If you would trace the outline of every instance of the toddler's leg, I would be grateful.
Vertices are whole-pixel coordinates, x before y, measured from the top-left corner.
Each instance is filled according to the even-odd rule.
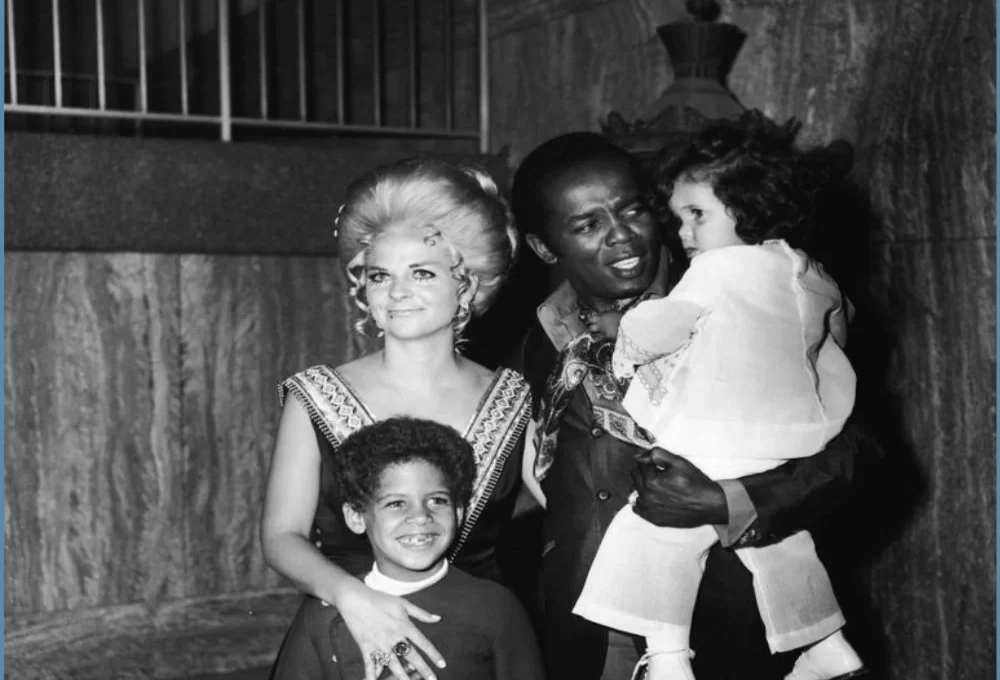
[[[771,650],[775,653],[810,646],[810,650],[800,658],[793,673],[787,677],[791,680],[829,680],[835,678],[856,677],[850,674],[863,669],[863,663],[840,631],[845,622],[827,573],[818,557],[810,533],[803,531],[792,535],[778,543],[762,547],[737,549],[736,553],[753,574],[755,593]]]
[[[639,676],[646,680],[695,680],[690,660],[694,655],[687,645],[678,649],[676,636],[669,631],[651,633],[646,638],[647,648],[646,652],[640,660],[633,677]],[[640,670],[644,664],[647,672],[644,676],[640,675]]]
[[[589,571],[586,582],[573,610],[575,614],[607,627],[642,636],[672,628],[686,645],[695,601],[702,574],[703,555],[718,537],[710,527],[686,530],[657,527],[637,516],[630,506],[625,506],[611,522]]]
[[[690,624],[707,549],[718,539],[715,531],[709,527],[682,530],[657,527],[636,516],[629,505],[616,515],[602,541],[581,594],[573,610],[575,614],[607,627],[646,637],[649,648],[643,660],[648,662],[649,680],[664,678],[693,680],[690,669]]]
[[[806,649],[797,659],[792,671],[786,676],[784,680],[847,680],[868,674],[868,669],[840,630],[834,633]]]

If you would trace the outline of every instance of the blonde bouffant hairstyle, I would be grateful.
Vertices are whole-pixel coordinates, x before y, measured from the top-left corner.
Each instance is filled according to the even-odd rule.
[[[470,164],[457,164],[429,158],[409,158],[371,170],[351,184],[336,221],[336,234],[339,256],[346,265],[352,297],[365,316],[355,326],[362,333],[370,315],[365,298],[366,273],[365,258],[373,242],[387,229],[403,225],[422,230],[427,240],[440,239],[453,255],[452,273],[459,282],[459,310],[452,324],[457,340],[473,316],[482,315],[494,301],[517,256],[519,241],[512,214],[495,181],[484,171]]]

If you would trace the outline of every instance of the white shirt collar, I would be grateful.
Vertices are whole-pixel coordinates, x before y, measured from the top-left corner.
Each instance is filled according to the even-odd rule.
[[[377,564],[373,565],[372,571],[364,577],[364,583],[372,589],[398,596],[410,594],[426,588],[443,579],[448,572],[448,561],[443,559],[440,568],[426,578],[419,581],[401,581],[390,577],[382,573],[378,568]]]

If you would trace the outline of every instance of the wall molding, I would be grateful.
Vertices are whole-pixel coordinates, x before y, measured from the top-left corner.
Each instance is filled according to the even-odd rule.
[[[478,159],[505,186],[509,172],[502,156],[477,154],[466,144],[435,140],[434,145],[409,143],[405,140],[373,140],[366,143],[339,138],[279,143],[239,143],[10,132],[5,135],[5,249],[12,251],[72,251],[289,255],[334,255],[336,250],[330,229],[345,187],[358,175],[383,163],[422,152],[449,159]]]

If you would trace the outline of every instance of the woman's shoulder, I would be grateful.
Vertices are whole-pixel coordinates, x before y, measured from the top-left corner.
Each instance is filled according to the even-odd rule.
[[[497,391],[514,404],[518,404],[518,413],[525,409],[529,415],[533,407],[532,398],[532,389],[525,376],[517,370],[501,367],[495,373],[495,382]]]
[[[366,380],[366,376],[373,375],[374,361],[373,354],[366,354],[336,366],[329,367],[331,371],[341,377],[350,384],[355,385]]]
[[[284,407],[292,400],[289,396],[293,396],[313,415],[318,405],[333,402],[355,401],[353,385],[349,377],[346,377],[342,366],[335,367],[329,364],[316,364],[288,376],[278,383],[278,393],[279,401]],[[346,375],[353,375],[354,371],[348,371]]]
[[[520,371],[506,367],[500,367],[496,369],[489,368],[471,360],[465,359],[463,367],[473,379],[477,392],[482,393],[494,386],[501,389],[520,391],[531,391],[524,376]]]
[[[289,394],[296,395],[301,401],[304,397],[303,393],[309,391],[309,387],[328,380],[333,377],[332,369],[329,365],[317,364],[288,375],[277,383],[279,402],[284,405]]]
[[[294,373],[285,376],[279,383],[283,385],[287,385],[293,382],[307,379],[322,375],[329,375],[339,370],[329,364],[316,364],[299,370]]]

